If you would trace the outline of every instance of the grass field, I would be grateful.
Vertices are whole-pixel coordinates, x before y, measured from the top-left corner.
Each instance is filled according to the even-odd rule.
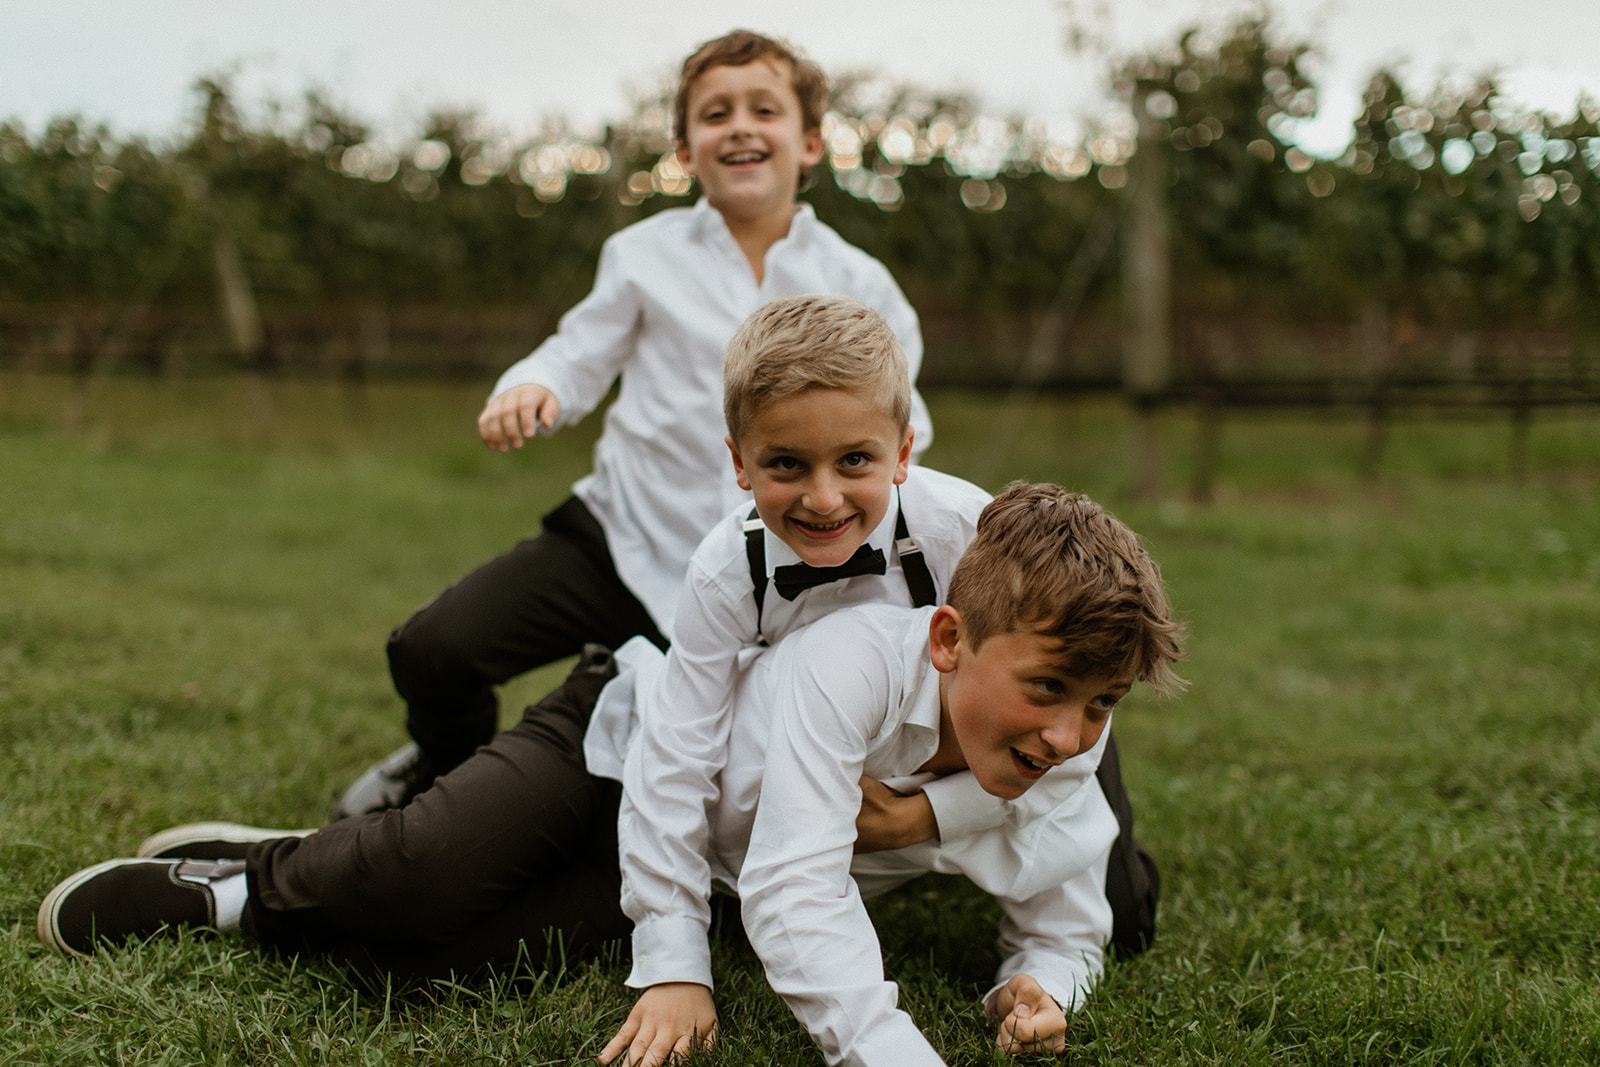
[[[1534,423],[1526,478],[1510,477],[1505,423],[1417,421],[1396,426],[1378,483],[1356,481],[1362,428],[1353,421],[1260,415],[1231,419],[1223,435],[1216,504],[1123,501],[1127,425],[1112,402],[1045,401],[1001,412],[996,400],[931,396],[940,436],[927,461],[995,488],[1009,477],[1058,480],[1095,495],[1145,535],[1192,630],[1189,693],[1174,700],[1131,697],[1116,722],[1140,830],[1165,874],[1160,939],[1149,955],[1113,968],[1071,1027],[1070,1064],[1596,1064],[1600,1048],[1600,417],[1549,414]],[[591,1059],[631,1004],[619,960],[575,961],[561,974],[420,988],[364,985],[321,958],[267,958],[241,942],[187,936],[69,962],[35,943],[34,909],[56,880],[174,822],[223,817],[279,826],[317,824],[338,787],[403,737],[381,650],[387,630],[446,583],[526,533],[586,467],[592,424],[509,458],[485,452],[471,430],[482,388],[389,383],[353,397],[328,384],[273,383],[268,412],[232,381],[102,382],[69,436],[60,429],[69,390],[60,379],[0,375],[0,1064],[556,1064]],[[874,907],[902,1000],[953,1064],[1002,1061],[974,1004],[994,965],[991,905],[955,881],[926,880]],[[704,1064],[820,1063],[744,948],[717,947],[724,1039]],[[1164,424],[1171,486],[1185,485],[1190,422],[1177,411]],[[514,709],[559,677],[559,666],[513,684],[504,703]]]

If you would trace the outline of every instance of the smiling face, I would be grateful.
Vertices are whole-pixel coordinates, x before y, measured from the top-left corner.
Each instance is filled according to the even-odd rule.
[[[746,224],[779,217],[786,223],[792,211],[802,168],[818,163],[823,149],[819,129],[805,129],[801,105],[792,83],[792,65],[784,60],[767,57],[739,66],[716,65],[699,74],[688,90],[685,136],[676,151],[687,173],[697,178],[708,201],[732,223]]]
[[[767,404],[748,419],[737,442],[727,437],[739,486],[752,492],[760,519],[806,563],[817,567],[844,564],[885,517],[893,486],[905,481],[910,457],[911,432],[850,389],[814,388]]]
[[[935,612],[930,625],[930,659],[940,673],[941,731],[939,750],[927,769],[944,773],[968,767],[984,791],[1006,799],[1018,798],[1052,767],[1089,750],[1097,743],[1117,702],[1128,692],[1134,679],[1074,674],[1058,640],[1028,629],[992,635],[974,649],[964,635],[959,612],[946,605]]]

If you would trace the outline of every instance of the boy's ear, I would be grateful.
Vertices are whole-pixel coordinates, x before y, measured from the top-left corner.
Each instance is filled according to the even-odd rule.
[[[913,443],[914,429],[908,425],[905,431],[905,435],[898,452],[893,484],[898,485],[903,484],[907,478]]]
[[[939,673],[950,673],[956,669],[961,641],[962,625],[960,613],[950,605],[941,605],[932,615],[929,626],[930,646],[930,662]]]
[[[802,142],[801,161],[806,168],[814,166],[821,161],[824,151],[824,145],[821,132],[819,127],[814,127],[803,132]]]
[[[752,488],[740,452],[730,433],[724,439],[730,451],[737,482],[740,488],[750,492]]]
[[[685,172],[690,176],[695,176],[695,171],[687,142],[681,140],[676,143],[675,156]]]

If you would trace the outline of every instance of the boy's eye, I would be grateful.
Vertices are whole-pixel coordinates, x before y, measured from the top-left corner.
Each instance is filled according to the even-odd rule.
[[[1053,696],[1061,695],[1064,691],[1063,683],[1055,679],[1046,677],[1033,680],[1034,687],[1042,693]]]
[[[871,455],[864,452],[853,452],[843,457],[840,461],[840,466],[846,469],[855,469],[870,465],[872,461]]]
[[[793,472],[801,469],[801,463],[792,456],[777,456],[768,460],[766,465],[769,469],[780,472]]]
[[[1109,714],[1119,702],[1120,696],[1112,694],[1103,694],[1091,700],[1091,705],[1096,708]]]

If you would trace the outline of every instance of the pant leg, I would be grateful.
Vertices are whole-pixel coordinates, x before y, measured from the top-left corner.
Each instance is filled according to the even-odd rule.
[[[562,686],[525,712],[521,720],[402,808],[344,819],[308,836],[257,843],[247,853],[248,896],[243,929],[264,942],[290,948],[358,946],[395,969],[425,972],[442,966],[460,971],[485,963],[512,962],[523,947],[542,954],[548,931],[581,945],[626,935],[631,926],[621,912],[616,837],[620,783],[588,775],[582,756],[582,737],[607,673],[578,666]]]
[[[452,940],[404,945],[345,940],[333,946],[333,953],[360,968],[409,977],[432,978],[471,974],[486,968],[505,971],[519,964],[536,973],[555,971],[606,944],[627,939],[633,924],[620,909],[621,879],[613,842],[610,859],[574,863],[551,878],[532,883],[521,897],[478,921]]]
[[[492,739],[498,727],[498,703],[495,687],[529,670],[577,653],[589,641],[615,648],[639,633],[665,648],[666,641],[644,607],[618,577],[600,526],[582,502],[573,497],[544,518],[544,531],[468,574],[399,626],[389,638],[387,649],[392,680],[408,707],[408,730],[438,772],[449,770]]]
[[[1109,739],[1096,776],[1118,820],[1120,831],[1111,851],[1107,871],[1106,894],[1113,911],[1113,928],[1110,947],[1113,954],[1126,958],[1144,952],[1154,942],[1160,887],[1159,873],[1153,857],[1134,838],[1134,819],[1130,801],[1123,785],[1115,739],[1113,734]]]

